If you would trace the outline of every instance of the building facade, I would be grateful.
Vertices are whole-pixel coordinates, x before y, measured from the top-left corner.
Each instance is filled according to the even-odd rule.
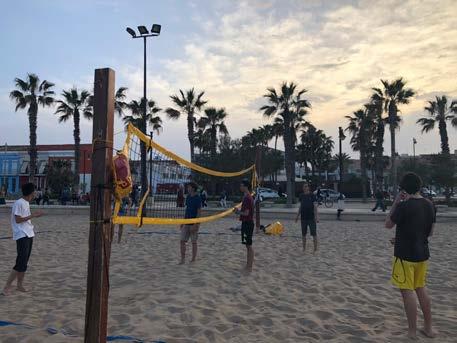
[[[0,152],[0,186],[6,187],[8,194],[16,195],[20,194],[21,186],[25,183],[29,181],[30,167],[30,159],[28,151],[29,145],[18,145],[10,146],[6,145]],[[35,172],[35,178],[34,182],[38,189],[45,189],[47,186],[46,174],[48,166],[55,160],[70,160],[74,171],[74,144],[63,144],[61,145],[37,145],[37,166]],[[91,179],[91,156],[92,148],[91,144],[80,144],[81,151],[80,162],[78,169],[80,180],[79,188],[81,192],[88,192]]]

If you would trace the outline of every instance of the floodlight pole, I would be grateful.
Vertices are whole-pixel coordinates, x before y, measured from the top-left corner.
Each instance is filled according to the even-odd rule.
[[[147,46],[147,38],[143,36],[144,54],[144,64],[143,77],[144,75],[143,82],[143,100],[144,98],[143,109],[142,132],[146,135],[147,125],[147,100],[146,96],[147,90],[147,83],[146,85],[147,79],[147,56],[146,52]],[[141,164],[141,169],[142,197],[143,197],[147,190],[147,180],[146,159],[146,155],[141,157],[145,159]],[[141,150],[145,150],[145,148]]]

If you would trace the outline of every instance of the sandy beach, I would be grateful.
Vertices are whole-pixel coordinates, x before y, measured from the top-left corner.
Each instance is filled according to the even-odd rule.
[[[302,253],[298,225],[290,221],[283,221],[287,231],[284,237],[254,236],[255,262],[252,275],[243,276],[240,271],[245,260],[245,249],[240,243],[239,234],[227,230],[237,222],[232,218],[202,225],[200,239],[198,263],[178,266],[179,242],[178,230],[173,227],[145,227],[139,230],[128,227],[122,244],[113,244],[111,263],[111,284],[109,318],[109,336],[129,336],[149,342],[160,341],[169,343],[178,342],[405,342],[406,324],[400,293],[389,284],[392,248],[388,241],[393,235],[379,223],[345,222],[323,222],[319,224],[320,251],[314,257],[311,252]],[[88,223],[87,216],[50,216],[34,220],[37,233],[26,280],[31,292],[25,294],[15,293],[9,297],[0,297],[0,321],[24,324],[20,326],[0,326],[0,342],[82,342],[84,326]],[[431,245],[429,284],[436,330],[440,335],[434,342],[457,342],[457,275],[455,266],[456,224],[438,224]],[[0,239],[0,281],[2,286],[14,262],[16,245],[11,239]],[[0,217],[0,237],[10,236],[9,215]],[[53,328],[58,333],[50,334],[47,328]],[[421,336],[420,341],[429,341]]]

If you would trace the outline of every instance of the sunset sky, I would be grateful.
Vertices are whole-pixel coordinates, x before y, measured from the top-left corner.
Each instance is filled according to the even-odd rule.
[[[404,120],[398,135],[398,153],[412,153],[412,138],[417,137],[417,153],[432,153],[440,150],[438,131],[422,135],[415,122],[422,115],[426,101],[443,94],[457,100],[457,6],[454,0],[430,1],[407,0],[367,1],[264,0],[240,1],[205,0],[185,1],[128,1],[100,0],[90,1],[30,0],[5,3],[0,14],[0,36],[2,55],[0,66],[0,144],[28,144],[28,124],[25,110],[14,114],[14,105],[8,97],[15,77],[25,78],[27,72],[37,73],[41,78],[54,82],[57,93],[72,86],[92,90],[94,68],[111,67],[116,71],[116,86],[127,86],[129,100],[141,98],[142,91],[142,44],[140,40],[132,40],[124,30],[128,26],[162,24],[162,35],[148,41],[148,96],[156,101],[162,109],[170,106],[169,94],[192,87],[205,91],[209,106],[224,107],[229,114],[227,122],[231,136],[237,139],[250,129],[269,122],[258,110],[265,102],[262,96],[268,87],[278,87],[282,81],[293,81],[309,91],[305,93],[313,106],[307,119],[336,139],[338,126],[347,126],[344,116],[360,108],[369,98],[372,87],[380,87],[380,79],[392,80],[401,76],[417,93],[411,104],[400,107]],[[72,143],[72,123],[58,124],[54,109],[39,110],[38,144]],[[164,131],[157,139],[159,143],[184,156],[189,156],[184,118],[177,122],[164,120]],[[82,141],[89,143],[92,135],[90,122],[82,121]],[[457,150],[457,129],[449,128],[451,151]],[[346,139],[344,150],[354,156],[359,154],[351,152]],[[116,118],[116,131],[123,129],[121,121]],[[387,132],[385,150],[390,151]],[[119,145],[123,134],[115,136]]]

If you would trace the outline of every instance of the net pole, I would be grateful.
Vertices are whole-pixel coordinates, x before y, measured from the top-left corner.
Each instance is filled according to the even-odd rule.
[[[256,158],[255,162],[256,166],[255,171],[257,174],[257,183],[255,207],[255,221],[256,233],[260,233],[260,199],[258,189],[261,178],[261,153],[262,153],[260,144],[256,148]]]
[[[114,109],[114,93],[115,73],[111,68],[95,69],[94,96],[93,134],[92,174],[91,181],[90,214],[89,251],[88,262],[86,304],[84,343],[105,343],[107,335],[107,326],[109,283],[109,268],[113,227],[110,220],[111,214],[112,184],[112,160]]]

